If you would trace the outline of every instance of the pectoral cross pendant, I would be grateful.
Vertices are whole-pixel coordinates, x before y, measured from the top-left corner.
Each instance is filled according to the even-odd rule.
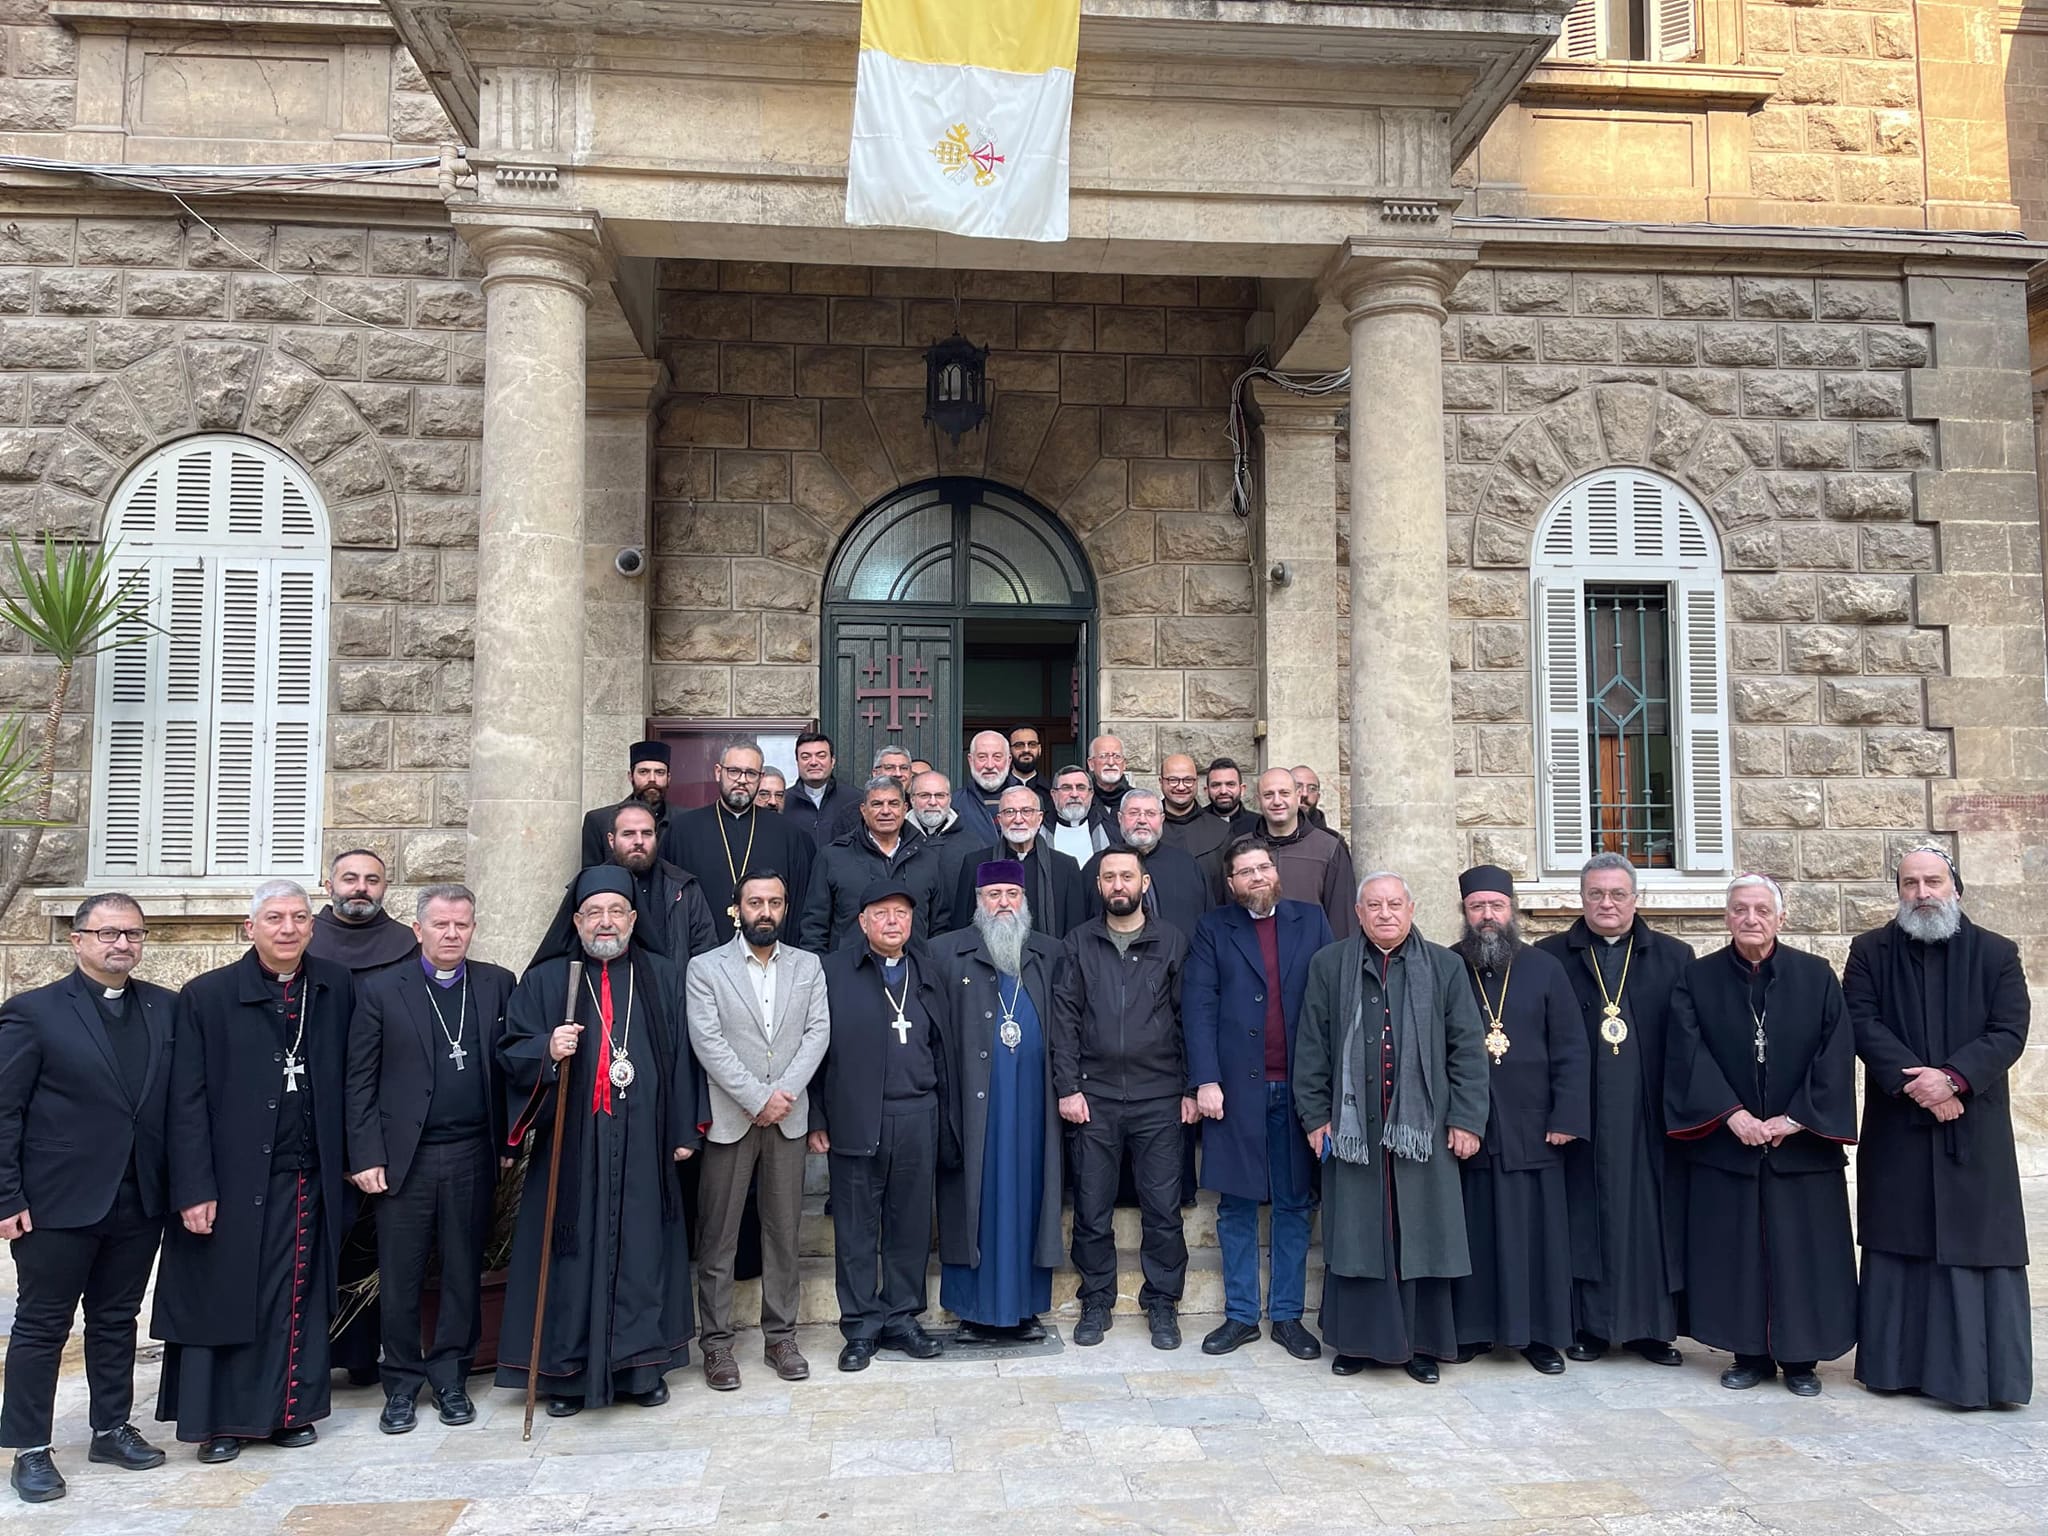
[[[293,1093],[300,1091],[300,1078],[306,1071],[304,1064],[289,1054],[285,1059],[284,1072],[286,1083],[286,1092]]]
[[[467,1053],[463,1048],[459,1041],[453,1043],[449,1054],[450,1058],[456,1065],[458,1072],[465,1070],[465,1065]]]
[[[729,920],[737,926],[739,916],[739,912],[736,903],[728,906],[726,914]]]
[[[1754,1051],[1756,1062],[1761,1065],[1766,1061],[1766,1040],[1763,1022],[1759,1019],[1756,1023],[1754,1039]]]
[[[899,1013],[889,1027],[895,1031],[900,1045],[907,1045],[911,1027],[910,1022],[904,1014]]]

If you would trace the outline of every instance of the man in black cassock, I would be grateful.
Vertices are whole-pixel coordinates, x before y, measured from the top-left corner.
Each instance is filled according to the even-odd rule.
[[[1798,1396],[1815,1396],[1822,1390],[1815,1363],[1846,1353],[1856,1338],[1856,1280],[1842,1148],[1854,1142],[1854,1040],[1840,987],[1825,960],[1778,944],[1784,913],[1782,890],[1767,876],[1745,873],[1730,883],[1725,907],[1731,945],[1688,964],[1672,997],[1666,1088],[1668,1131],[1690,1161],[1685,1228],[1685,1281],[1691,1337],[1736,1355],[1720,1382],[1733,1391],[1752,1388],[1783,1369],[1786,1387]]]
[[[1532,1367],[1547,1376],[1564,1372],[1560,1350],[1572,1341],[1570,1226],[1562,1150],[1587,1136],[1591,1119],[1589,1054],[1574,998],[1562,967],[1553,956],[1522,942],[1515,916],[1512,875],[1497,865],[1480,865],[1460,876],[1464,933],[1455,947],[1464,962],[1486,1033],[1490,1106],[1480,1154],[1463,1162],[1461,1173],[1472,1274],[1453,1282],[1453,1305],[1462,1360],[1498,1345],[1517,1348]]]
[[[1022,865],[1013,860],[990,860],[975,868],[976,902],[971,926],[933,942],[929,950],[951,1015],[943,1040],[948,1055],[949,1115],[961,1156],[938,1173],[942,1305],[960,1319],[963,1339],[1041,1341],[1046,1335],[1039,1314],[1050,1308],[1052,1272],[1064,1259],[1061,1207],[1062,1133],[1052,1088],[1047,1035],[1059,945],[1032,929]],[[1012,786],[1004,795],[1033,796],[1027,786]]]
[[[672,832],[667,797],[671,773],[671,747],[664,741],[641,741],[629,748],[629,794],[620,802],[587,810],[582,825],[580,840],[581,866],[586,867],[605,862],[610,855],[609,835],[612,829],[612,812],[624,805],[644,806],[655,819],[657,838],[664,858],[673,857],[665,846]]]
[[[742,874],[772,872],[782,875],[790,898],[783,940],[795,941],[795,915],[802,912],[808,891],[815,849],[812,833],[781,815],[759,812],[754,804],[763,767],[761,748],[751,741],[739,741],[722,751],[715,772],[719,796],[712,804],[677,816],[671,824],[662,857],[695,877],[712,917],[717,944],[729,942],[737,931],[736,889]]]
[[[1477,1154],[1489,1107],[1482,1028],[1462,960],[1415,932],[1413,895],[1400,874],[1376,871],[1361,879],[1356,905],[1357,934],[1321,949],[1311,962],[1291,1073],[1295,1110],[1322,1168],[1322,1223],[1325,1275],[1319,1321],[1338,1376],[1357,1374],[1371,1362],[1402,1364],[1412,1380],[1438,1383],[1440,1361],[1457,1355],[1451,1284],[1472,1272],[1458,1165]]]
[[[1653,1364],[1676,1367],[1683,1357],[1675,1347],[1686,1160],[1667,1144],[1663,1091],[1669,999],[1683,969],[1695,958],[1689,945],[1654,930],[1636,915],[1636,871],[1621,854],[1602,853],[1589,860],[1579,876],[1583,915],[1566,932],[1545,937],[1536,945],[1562,962],[1580,1008],[1592,1060],[1593,1135],[1563,1148],[1573,1241],[1575,1342],[1565,1352],[1574,1361],[1598,1360],[1616,1340]]]
[[[577,958],[584,962],[568,1024],[571,954],[536,961],[511,994],[498,1055],[512,1103],[524,1103],[509,1138],[514,1146],[533,1132],[507,1286],[496,1384],[522,1390],[536,1358],[549,1416],[564,1417],[623,1398],[651,1408],[668,1401],[667,1371],[687,1365],[694,1322],[688,1237],[676,1165],[695,1154],[705,1109],[685,1022],[680,977],[670,962],[630,942],[636,924],[629,874],[609,863],[583,870],[575,887]],[[553,1232],[544,1230],[554,1116],[559,1103],[566,1116]],[[531,1339],[542,1242],[553,1243],[542,1338]]]
[[[1946,851],[1928,845],[1908,852],[1897,869],[1898,909],[1895,920],[1854,940],[1843,980],[1846,1004],[1865,1069],[1864,1110],[1858,1156],[1858,1239],[1863,1249],[1856,1377],[1876,1392],[1919,1392],[1963,1408],[2025,1404],[2032,1395],[2032,1332],[2026,1266],[2028,1249],[2009,1102],[2009,1073],[2025,1048],[2030,1011],[2026,980],[2014,941],[1973,924],[1962,912],[1963,882]]]
[[[151,1334],[165,1343],[156,1417],[176,1421],[178,1440],[199,1443],[201,1462],[230,1462],[246,1440],[266,1438],[284,1448],[310,1444],[329,1409],[330,1329],[342,1232],[350,1216],[345,1178],[345,1058],[354,987],[348,969],[306,954],[314,923],[304,888],[281,879],[257,886],[245,930],[253,946],[239,961],[195,977],[183,990],[172,1059],[167,1125],[170,1206],[179,1213],[165,1233]]]
[[[1023,867],[1027,910],[1033,930],[1058,943],[1085,919],[1087,900],[1079,863],[1056,849],[1044,829],[1044,814],[1038,795],[1029,785],[1012,784],[1002,792],[995,812],[1000,835],[996,842],[969,855],[962,865],[954,891],[951,910],[955,932],[971,927],[979,907],[975,883],[980,865],[992,861],[1015,861]]]
[[[843,1344],[837,1363],[843,1373],[865,1370],[880,1347],[921,1359],[934,1358],[944,1347],[922,1328],[933,1223],[934,1182],[947,1120],[946,998],[941,991],[942,974],[928,952],[911,940],[918,897],[885,874],[873,880],[859,898],[859,942],[839,947],[823,958],[832,1035],[811,1092],[809,1151],[829,1155],[835,1274]]]
[[[372,850],[355,849],[336,854],[329,868],[330,904],[316,915],[307,952],[314,958],[347,966],[358,984],[412,960],[420,948],[411,928],[388,915],[384,907],[389,888],[385,861]],[[355,1219],[344,1235],[339,1264],[338,1304],[347,1321],[332,1342],[332,1366],[347,1371],[351,1385],[366,1386],[378,1383],[381,1323],[376,1274],[378,1268],[375,1199],[355,1200]]]
[[[632,883],[632,901],[636,912],[635,942],[649,952],[666,958],[681,971],[692,957],[718,947],[717,929],[700,883],[690,873],[660,856],[658,824],[645,806],[629,802],[610,810],[611,823],[606,832],[609,863],[627,871]],[[566,885],[560,906],[534,953],[535,961],[569,952],[573,942],[575,879]]]

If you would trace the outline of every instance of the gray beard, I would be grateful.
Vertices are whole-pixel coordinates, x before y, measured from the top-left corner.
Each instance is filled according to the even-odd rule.
[[[1076,806],[1060,805],[1056,811],[1061,824],[1072,826],[1079,826],[1087,820],[1090,809],[1085,805]]]
[[[343,921],[352,925],[361,925],[369,923],[382,912],[382,900],[361,896],[356,896],[343,899],[335,904],[337,915]]]
[[[1490,971],[1502,969],[1511,960],[1519,935],[1518,923],[1512,918],[1498,930],[1490,929],[1476,930],[1468,923],[1458,948],[1468,961],[1479,969]]]
[[[977,905],[973,920],[993,963],[1000,974],[1013,977],[1019,975],[1026,945],[1031,931],[1028,902],[1012,913],[991,914]]]
[[[590,957],[602,961],[617,959],[625,953],[628,943],[627,939],[620,937],[596,937],[582,940],[584,950]]]
[[[928,833],[937,831],[944,825],[949,814],[949,809],[943,808],[935,810],[916,810],[911,813],[911,817],[920,828]]]
[[[1020,835],[1005,832],[1003,840],[1005,845],[1014,850],[1027,851],[1035,845],[1038,837],[1038,833],[1034,831]]]
[[[1952,897],[1935,902],[1933,911],[1918,911],[1918,904],[1902,899],[1898,905],[1897,922],[1901,929],[1910,938],[1923,943],[1945,943],[1952,939],[1959,930],[1961,915],[1960,899]]]
[[[1159,833],[1147,829],[1143,831],[1125,833],[1124,838],[1126,846],[1142,855],[1148,853],[1158,846],[1160,839]]]
[[[985,793],[994,793],[1001,789],[1008,780],[1009,772],[1005,769],[986,779],[978,774],[970,773],[971,780]]]

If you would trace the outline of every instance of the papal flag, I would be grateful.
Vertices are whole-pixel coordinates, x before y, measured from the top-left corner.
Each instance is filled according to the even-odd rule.
[[[1067,239],[1069,141],[1079,24],[1079,0],[862,0],[860,45],[846,208],[848,224],[925,228],[987,238],[1056,241]]]

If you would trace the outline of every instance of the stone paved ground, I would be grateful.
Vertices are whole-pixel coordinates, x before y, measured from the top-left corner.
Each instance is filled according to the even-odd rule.
[[[1452,1536],[1547,1532],[1608,1536],[2048,1531],[2048,1412],[1960,1413],[1861,1392],[1844,1361],[1822,1368],[1827,1394],[1809,1403],[1770,1387],[1737,1397],[1714,1383],[1720,1359],[1696,1348],[1678,1372],[1626,1358],[1539,1379],[1514,1356],[1446,1370],[1443,1384],[1427,1389],[1390,1370],[1342,1381],[1263,1342],[1216,1362],[1196,1345],[1214,1319],[1190,1318],[1179,1355],[1152,1352],[1135,1319],[1121,1318],[1103,1347],[999,1364],[917,1364],[885,1356],[863,1377],[842,1377],[829,1367],[837,1336],[807,1328],[801,1341],[820,1373],[794,1389],[770,1383],[753,1334],[742,1336],[743,1392],[714,1396],[694,1370],[676,1375],[672,1403],[656,1411],[628,1407],[537,1426],[532,1444],[521,1444],[517,1395],[485,1392],[476,1426],[446,1430],[431,1418],[405,1439],[377,1434],[375,1391],[342,1391],[313,1449],[253,1448],[229,1468],[199,1468],[183,1448],[161,1472],[129,1476],[84,1463],[84,1389],[74,1366],[63,1384],[57,1440],[72,1496],[41,1509],[0,1501],[0,1530],[86,1536],[181,1532],[196,1536],[626,1536],[715,1526],[722,1536],[974,1532],[1332,1533],[1361,1530]],[[2028,1186],[2034,1254],[2048,1256],[2048,1179]],[[2037,1355],[2048,1355],[2048,1304],[2036,1309]],[[143,1402],[154,1395],[154,1361],[139,1374]]]

